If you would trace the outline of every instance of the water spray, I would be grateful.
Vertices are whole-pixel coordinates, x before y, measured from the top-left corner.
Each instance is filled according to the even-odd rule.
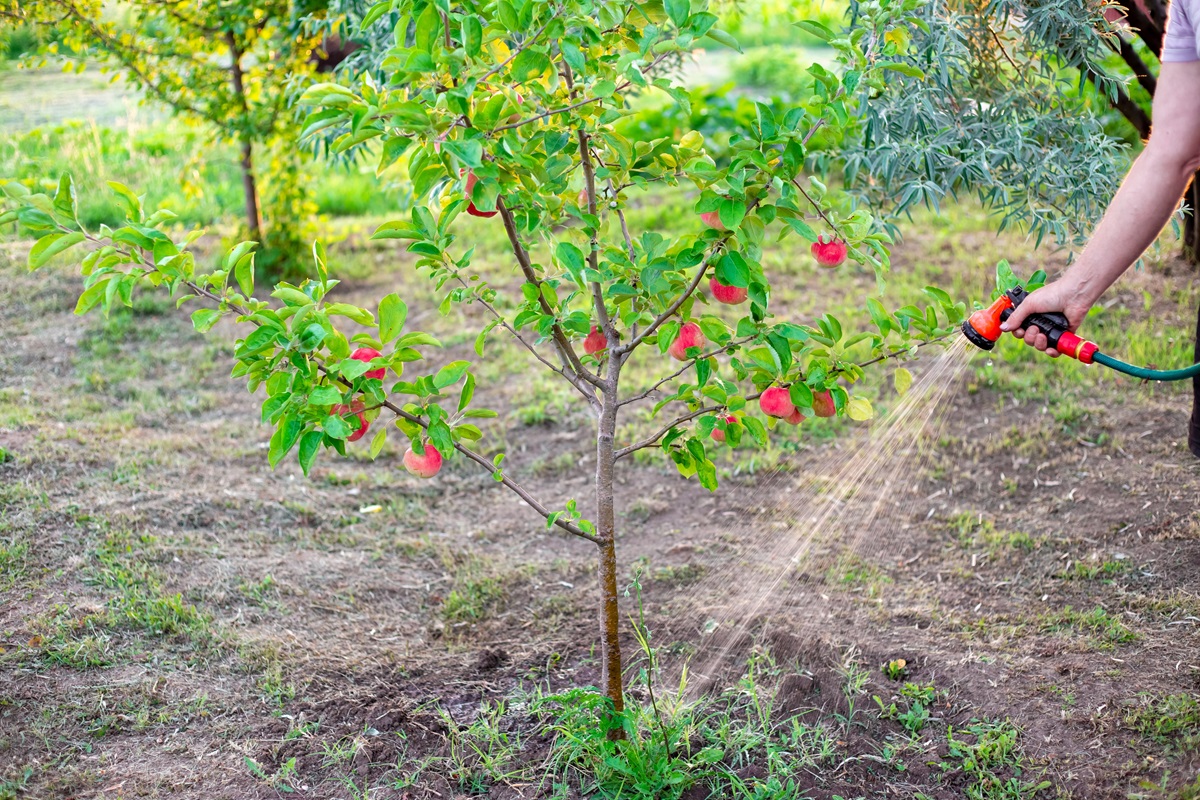
[[[1158,370],[1134,366],[1111,357],[1101,352],[1095,343],[1085,340],[1070,331],[1068,319],[1060,312],[1030,314],[1023,323],[1026,327],[1035,326],[1046,336],[1050,346],[1061,354],[1076,359],[1085,364],[1096,363],[1114,370],[1143,380],[1164,381],[1184,380],[1200,375],[1200,362],[1184,369]],[[990,306],[976,311],[962,325],[962,333],[973,344],[981,349],[991,351],[1002,333],[999,325],[1030,295],[1024,288],[1018,285],[1007,291]]]

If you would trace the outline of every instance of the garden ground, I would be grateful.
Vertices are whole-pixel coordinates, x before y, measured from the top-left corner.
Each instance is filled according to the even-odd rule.
[[[739,672],[672,716],[670,757],[647,726],[614,768],[575,688],[597,681],[594,568],[590,546],[547,531],[517,498],[458,460],[431,482],[405,476],[391,442],[373,464],[357,449],[347,461],[321,460],[308,480],[293,465],[266,468],[266,430],[249,445],[241,434],[257,419],[256,401],[231,379],[222,336],[202,338],[170,304],[142,298],[134,314],[73,318],[78,280],[66,266],[30,276],[23,271],[26,243],[8,241],[0,258],[0,325],[10,337],[0,376],[0,796],[35,797],[453,797],[568,797],[604,791],[623,796],[1100,798],[1177,796],[1197,775],[1200,596],[1200,470],[1182,442],[1191,399],[1181,387],[1146,386],[1003,347],[956,378],[944,426],[889,513],[907,532],[842,565],[807,575],[805,602],[776,609],[776,625],[737,652]],[[662,653],[702,637],[703,618],[675,613],[744,542],[778,499],[762,489],[768,476],[832,464],[862,443],[862,426],[816,427],[817,419],[758,459],[728,458],[722,490],[712,496],[651,456],[622,467],[619,485],[621,575],[643,587],[648,627]],[[481,400],[501,413],[487,437],[508,447],[510,467],[538,496],[587,498],[592,422],[550,384],[530,380],[520,352],[496,340],[480,367]],[[1094,337],[1135,361],[1186,361],[1195,296],[1189,273],[1165,257],[1130,277],[1088,324]],[[905,302],[924,281],[983,298],[996,254],[1023,244],[982,234],[977,211],[965,207],[926,220],[896,252],[892,302]],[[368,247],[352,235],[339,246],[344,296],[365,301],[396,289],[412,299],[413,317],[448,344],[444,358],[470,357],[472,309],[440,319],[428,289],[395,248]],[[801,320],[818,297],[849,303],[874,281],[851,270],[819,274],[788,244],[772,256],[781,278],[777,312]],[[484,261],[503,264],[491,233],[481,233]],[[648,700],[634,668],[629,674],[635,700]],[[890,404],[881,378],[877,405]]]

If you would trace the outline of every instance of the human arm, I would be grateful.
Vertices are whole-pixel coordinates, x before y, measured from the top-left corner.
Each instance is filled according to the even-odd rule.
[[[1059,354],[1048,346],[1047,336],[1035,326],[1022,327],[1023,320],[1031,313],[1062,311],[1075,331],[1099,296],[1143,253],[1166,224],[1200,164],[1200,61],[1163,64],[1153,105],[1154,126],[1147,145],[1134,164],[1079,259],[1058,280],[1030,294],[1000,327],[1054,357]]]

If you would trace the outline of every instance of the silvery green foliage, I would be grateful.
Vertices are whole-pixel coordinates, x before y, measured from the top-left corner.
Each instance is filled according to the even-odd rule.
[[[1035,3],[1018,0],[981,0],[978,13],[961,13],[964,4],[933,0],[921,10],[927,30],[913,29],[913,39],[901,61],[924,72],[924,78],[889,70],[885,95],[865,105],[860,134],[835,160],[819,153],[811,164],[821,172],[842,167],[849,190],[888,221],[883,223],[894,230],[894,220],[921,204],[936,209],[942,198],[974,193],[999,219],[999,228],[1022,227],[1039,243],[1048,236],[1061,245],[1081,242],[1116,190],[1129,157],[1123,143],[1106,135],[1100,122],[1077,92],[1089,71],[1102,89],[1110,91],[1118,82],[1104,73],[1105,37],[1114,34],[1102,15],[1108,4],[1099,0],[1051,0]],[[852,6],[850,27],[860,6]]]

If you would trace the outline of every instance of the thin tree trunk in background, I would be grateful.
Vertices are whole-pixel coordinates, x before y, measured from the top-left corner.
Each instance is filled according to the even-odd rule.
[[[1183,235],[1184,243],[1183,256],[1193,264],[1200,264],[1200,212],[1200,171],[1195,176],[1184,198],[1190,208],[1183,220],[1184,231]]]
[[[261,242],[262,221],[257,187],[253,169],[253,144],[248,132],[244,128],[241,132],[241,165],[246,219],[250,238]],[[226,31],[226,40],[230,51],[231,63],[230,71],[233,87],[242,109],[244,125],[248,125],[248,105],[246,101],[242,70],[240,64],[242,54],[233,31]]]

